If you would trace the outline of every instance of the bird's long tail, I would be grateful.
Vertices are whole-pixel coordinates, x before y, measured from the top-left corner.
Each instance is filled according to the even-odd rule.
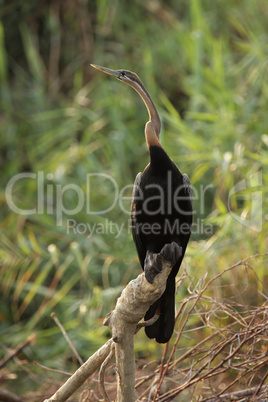
[[[155,338],[158,343],[164,343],[168,342],[172,335],[174,329],[175,311],[175,277],[172,275],[170,275],[167,280],[167,284],[166,289],[160,299],[159,299],[150,307],[145,316],[145,320],[152,318],[159,310],[160,316],[156,322],[152,325],[145,328],[146,335],[150,338]]]

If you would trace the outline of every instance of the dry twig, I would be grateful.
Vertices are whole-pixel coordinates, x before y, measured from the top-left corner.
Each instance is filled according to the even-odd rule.
[[[202,401],[231,400],[229,396],[234,394],[237,401],[245,400],[247,394],[255,400],[268,400],[268,390],[266,385],[268,374],[268,300],[264,292],[260,293],[265,301],[260,305],[250,306],[238,300],[243,297],[246,301],[249,288],[247,284],[233,296],[223,299],[215,291],[217,283],[226,283],[225,277],[229,271],[239,270],[239,275],[245,279],[245,275],[254,270],[248,263],[259,255],[240,261],[209,280],[202,278],[192,291],[188,288],[190,296],[182,301],[177,317],[178,334],[169,353],[167,346],[164,351],[161,366],[155,370],[154,375],[150,374],[141,380],[137,380],[136,389],[144,388],[147,382],[157,382],[152,400],[159,402],[177,400],[178,396],[194,400],[197,395],[202,395]],[[181,353],[179,347],[185,335],[190,342],[190,346]],[[149,398],[150,390],[140,391],[140,396]],[[211,296],[216,293],[217,297]]]
[[[0,361],[0,369],[4,367],[7,363],[9,361],[18,355],[24,348],[30,344],[31,344],[35,343],[36,339],[36,335],[34,334],[33,334],[29,336],[26,341],[22,342],[18,347]]]
[[[62,325],[54,312],[51,315],[55,322],[57,324],[61,331],[68,344],[72,351],[74,355],[80,364],[81,365],[83,365],[83,361],[76,349],[69,337],[67,333]]]

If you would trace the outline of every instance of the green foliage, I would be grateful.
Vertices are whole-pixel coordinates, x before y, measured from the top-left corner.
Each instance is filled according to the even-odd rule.
[[[133,90],[90,69],[89,62],[113,68],[125,68],[135,71],[142,79],[159,109],[163,125],[161,140],[167,151],[183,172],[187,172],[194,188],[194,206],[196,211],[193,234],[183,266],[195,282],[207,271],[211,275],[252,254],[265,253],[267,249],[267,169],[268,165],[267,62],[268,41],[267,24],[268,5],[266,1],[179,1],[171,0],[165,3],[149,1],[122,2],[92,1],[76,3],[56,1],[43,7],[36,7],[36,2],[23,2],[16,0],[1,12],[0,39],[0,85],[1,125],[0,158],[0,208],[1,319],[0,334],[2,342],[13,348],[34,331],[37,335],[37,344],[25,350],[25,358],[58,368],[63,358],[71,360],[71,352],[65,352],[66,344],[49,315],[54,310],[84,359],[95,350],[110,336],[99,320],[110,311],[124,285],[140,271],[134,245],[130,236],[129,218],[131,187],[136,175],[149,161],[143,133],[147,117],[146,109]],[[159,357],[160,346],[146,342],[143,334],[138,334],[138,350],[141,355],[155,354]],[[257,304],[267,278],[264,262],[257,265],[260,281],[251,302]],[[13,178],[22,172],[29,176],[13,183],[11,200],[17,208],[36,211],[29,214],[16,213],[12,207],[7,192]],[[114,183],[108,178],[114,178],[122,197],[106,214],[88,214],[87,205],[92,212],[107,209],[112,205],[115,192]],[[89,203],[78,209],[79,187]],[[95,174],[88,194],[87,174]],[[28,378],[26,388],[31,389],[38,386]],[[229,278],[230,283],[242,281],[239,276]],[[107,181],[96,175],[104,172]],[[178,300],[185,291],[180,288]]]

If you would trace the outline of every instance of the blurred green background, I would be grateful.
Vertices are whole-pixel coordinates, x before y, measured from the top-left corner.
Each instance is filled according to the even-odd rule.
[[[119,82],[92,69],[90,63],[135,71],[145,84],[156,104],[162,119],[161,141],[170,156],[190,178],[193,186],[195,215],[192,236],[181,271],[186,271],[193,282],[207,272],[211,277],[236,262],[251,255],[267,251],[268,80],[268,4],[266,0],[198,0],[70,1],[32,1],[13,0],[0,2],[0,120],[1,124],[0,149],[0,211],[1,229],[0,240],[1,292],[0,338],[3,345],[14,348],[34,332],[37,336],[36,344],[25,349],[22,358],[31,363],[35,360],[50,367],[72,369],[77,367],[63,337],[50,315],[54,310],[84,360],[110,337],[109,330],[102,326],[102,319],[114,306],[116,299],[127,282],[141,271],[129,228],[129,217],[131,188],[137,173],[143,170],[149,161],[144,135],[144,125],[148,119],[146,108],[135,92]],[[19,366],[13,365],[17,377],[15,386],[23,392],[38,389],[43,373],[41,369],[31,365]],[[267,282],[267,257],[253,262],[260,281],[252,275],[250,304],[259,304]],[[136,337],[136,349],[140,356],[149,359],[161,356],[162,346],[148,341],[141,331]],[[238,275],[229,277],[230,295],[245,278]],[[114,182],[124,198],[111,207],[116,195]],[[182,287],[177,296],[180,301],[188,292]],[[79,205],[79,188],[85,196],[84,204]],[[7,352],[3,347],[2,358]],[[97,211],[110,210],[103,214]]]

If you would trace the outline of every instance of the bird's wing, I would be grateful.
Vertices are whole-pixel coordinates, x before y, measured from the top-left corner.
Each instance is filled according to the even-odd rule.
[[[141,172],[137,174],[134,184],[132,196],[131,209],[131,225],[132,235],[137,251],[142,268],[144,267],[144,262],[146,254],[146,251],[141,240],[140,233],[140,228],[137,223],[136,211],[136,207],[137,199],[142,196],[141,192],[140,191],[140,185],[142,176]]]

